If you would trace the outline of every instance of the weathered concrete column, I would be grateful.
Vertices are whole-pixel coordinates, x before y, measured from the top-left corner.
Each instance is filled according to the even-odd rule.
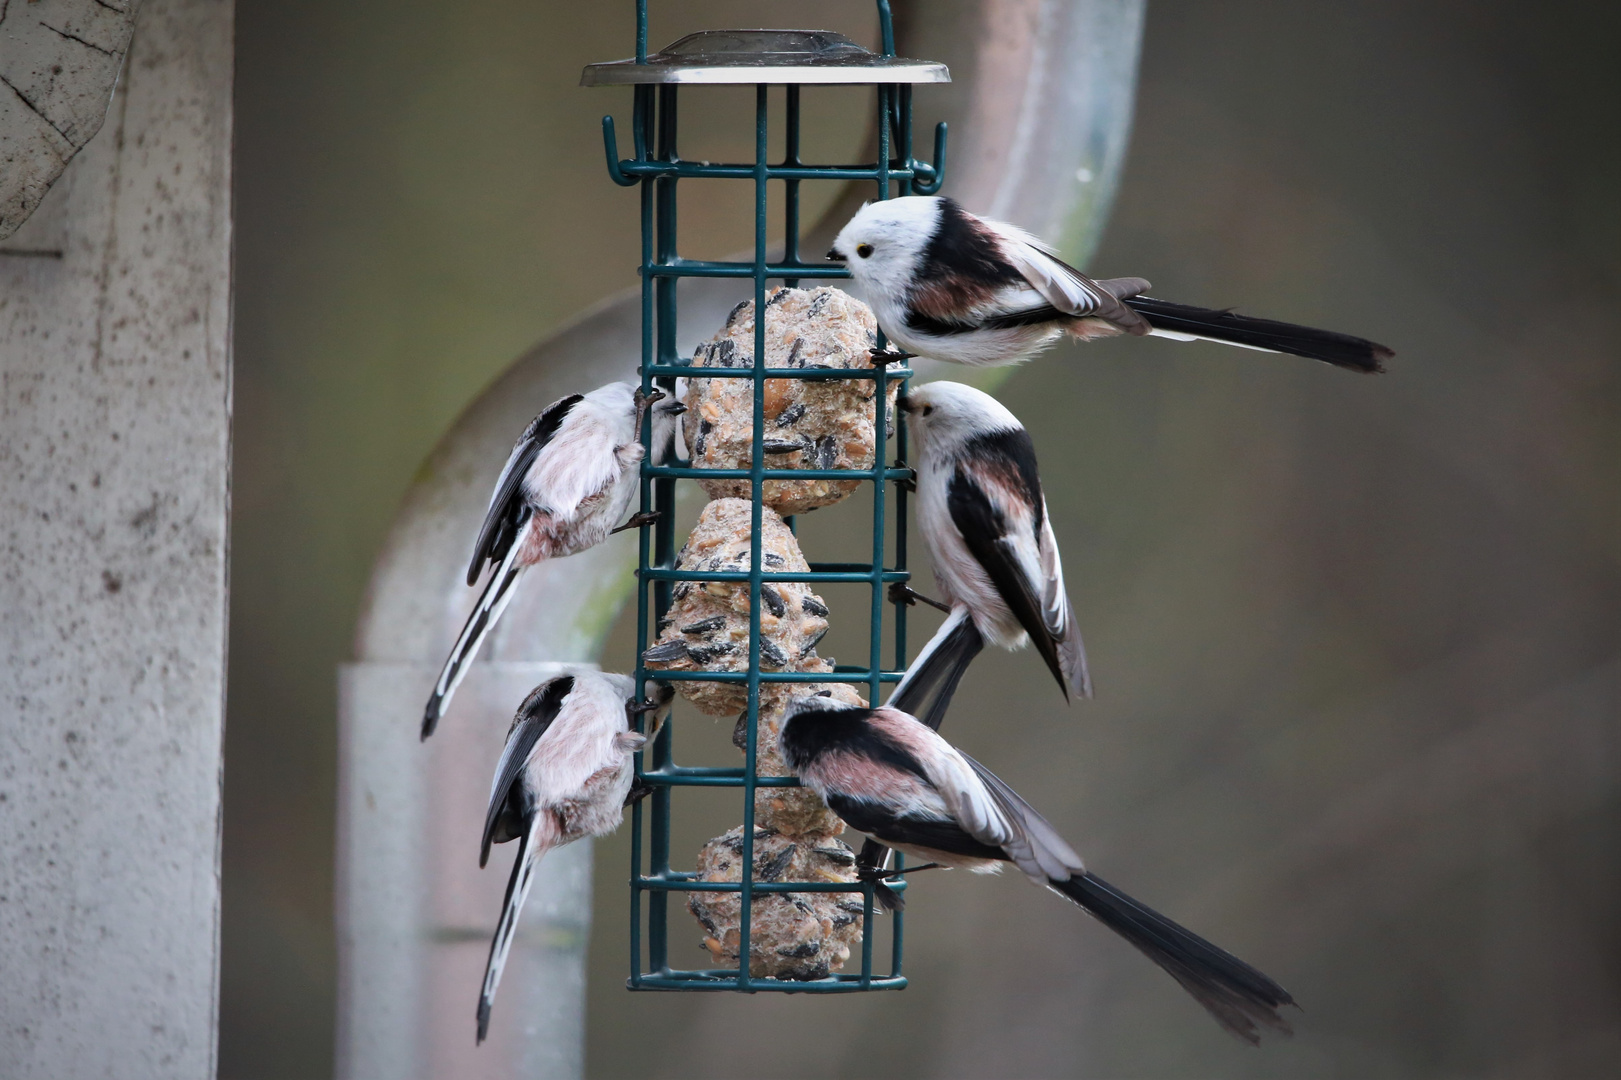
[[[216,1071],[221,745],[225,676],[230,413],[232,4],[227,0],[146,0],[108,120],[17,233],[0,244],[0,1075],[12,1080],[99,1077],[208,1078]]]

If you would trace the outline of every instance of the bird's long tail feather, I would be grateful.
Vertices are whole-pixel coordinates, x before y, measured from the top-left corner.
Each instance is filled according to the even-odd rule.
[[[432,735],[477,652],[515,593],[516,587],[527,567],[516,562],[521,543],[514,542],[503,561],[489,579],[446,661],[425,709],[421,732],[423,741]]]
[[[1395,355],[1388,347],[1354,336],[1282,322],[1239,315],[1228,311],[1184,305],[1142,296],[1131,296],[1121,301],[1145,318],[1152,328],[1150,334],[1181,340],[1211,340],[1237,346],[1302,356],[1364,373],[1381,372],[1384,363]]]
[[[1287,1035],[1292,1031],[1278,1010],[1295,1002],[1284,988],[1256,969],[1135,900],[1090,873],[1082,872],[1065,881],[1052,881],[1052,886],[1122,937],[1177,980],[1227,1031],[1247,1042],[1258,1045],[1261,1025]]]
[[[492,941],[485,976],[477,1010],[477,1042],[482,1043],[487,1035],[493,1000],[506,964],[520,914],[534,880],[534,871],[549,847],[548,838],[540,835],[547,815],[543,812],[533,814],[522,837],[506,892],[502,914]]]
[[[967,667],[984,647],[984,641],[970,617],[968,607],[956,604],[945,621],[926,645],[888,699],[887,705],[912,715],[937,731],[944,719],[951,700]],[[867,839],[858,858],[858,865],[868,871],[881,871],[888,866],[889,849],[878,841]],[[904,910],[904,899],[881,880],[875,881],[875,897],[882,908],[891,911]]]
[[[938,730],[963,675],[970,663],[984,647],[984,641],[974,624],[966,606],[958,604],[911,665],[888,699],[887,705],[913,715],[932,729]]]

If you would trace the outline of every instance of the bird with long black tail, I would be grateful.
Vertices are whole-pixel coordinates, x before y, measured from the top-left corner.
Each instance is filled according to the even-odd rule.
[[[890,707],[869,708],[808,696],[790,704],[778,740],[784,760],[797,777],[854,828],[890,846],[942,866],[991,874],[1010,862],[1036,884],[1048,887],[1078,905],[1171,975],[1227,1031],[1252,1045],[1259,1042],[1263,1028],[1289,1035],[1290,1026],[1279,1010],[1295,1002],[1283,987],[1257,969],[1137,901],[1089,871],[1054,827],[1003,781],[913,717]]]
[[[1060,260],[1050,247],[1014,225],[977,217],[946,196],[910,196],[866,204],[842,229],[827,256],[848,266],[856,294],[871,306],[889,342],[915,355],[973,366],[996,366],[1022,362],[1064,335],[1082,340],[1122,335],[1157,336],[1182,341],[1205,340],[1261,351],[1298,355],[1362,373],[1379,372],[1394,353],[1383,345],[1347,334],[1147,297],[1150,282],[1138,277],[1093,279]]]

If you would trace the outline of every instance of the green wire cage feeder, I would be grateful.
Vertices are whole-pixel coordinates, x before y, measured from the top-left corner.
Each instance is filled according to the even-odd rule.
[[[643,990],[846,992],[902,988],[903,916],[891,918],[891,960],[888,974],[873,971],[874,886],[871,882],[760,880],[755,861],[755,790],[798,785],[791,776],[756,776],[762,687],[777,683],[857,684],[877,703],[884,684],[899,681],[906,663],[905,606],[885,595],[892,584],[907,581],[905,430],[896,427],[896,461],[886,465],[887,393],[912,373],[899,365],[864,368],[770,367],[770,380],[861,380],[874,383],[872,468],[768,469],[766,444],[767,350],[765,317],[754,318],[753,368],[694,367],[676,352],[679,279],[697,276],[751,281],[754,312],[765,312],[768,283],[846,278],[844,267],[800,257],[799,188],[806,181],[871,184],[875,198],[934,193],[941,187],[946,125],[936,128],[932,165],[913,158],[912,87],[950,81],[944,65],[895,57],[889,2],[877,2],[883,52],[875,53],[828,31],[746,30],[693,33],[656,54],[647,52],[647,4],[638,0],[635,59],[589,65],[582,85],[634,87],[633,157],[620,159],[612,117],[602,120],[609,173],[615,184],[640,187],[641,385],[672,392],[676,379],[746,379],[752,386],[752,444],[749,468],[696,468],[687,459],[642,466],[642,511],[659,513],[656,522],[641,529],[637,594],[638,649],[648,647],[650,628],[663,626],[679,583],[732,582],[749,590],[747,670],[651,671],[639,656],[635,674],[640,694],[649,678],[731,685],[746,689],[747,711],[738,724],[745,755],[742,768],[677,765],[670,724],[638,759],[638,781],[652,793],[632,810],[631,988]],[[779,583],[856,583],[870,586],[870,629],[866,663],[822,672],[762,671],[761,596]],[[871,561],[854,563],[811,562],[806,572],[773,571],[762,550],[765,482],[772,480],[858,481],[872,490]],[[859,970],[803,980],[750,974],[754,899],[782,893],[844,893],[862,898]],[[751,496],[748,569],[725,572],[676,568],[674,518],[676,482],[697,479],[741,481]],[[743,794],[739,881],[708,880],[671,866],[670,837],[674,791],[690,787],[735,788]],[[754,238],[752,261],[710,261],[682,258],[677,240],[677,185],[681,180],[753,180]],[[877,99],[877,160],[856,165],[810,165],[800,161],[800,122],[803,85],[874,85]],[[686,84],[755,86],[755,149],[753,162],[728,164],[686,161],[678,155],[678,93]],[[670,965],[669,894],[733,893],[739,900],[739,961],[735,969],[684,970]],[[783,87],[786,152],[779,163],[768,159],[768,103],[773,85]],[[784,188],[780,262],[769,261],[768,189],[774,181]],[[892,667],[882,666],[884,604],[894,602]],[[886,565],[886,520],[893,510],[895,546]]]

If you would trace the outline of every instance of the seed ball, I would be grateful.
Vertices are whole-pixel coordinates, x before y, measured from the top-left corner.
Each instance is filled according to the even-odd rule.
[[[678,589],[658,642],[644,653],[644,661],[651,670],[747,672],[751,592],[747,582],[709,581],[683,592]],[[761,670],[824,673],[833,671],[832,662],[817,656],[815,647],[827,630],[827,606],[802,583],[766,582],[761,587]],[[749,572],[752,505],[744,499],[722,499],[707,504],[675,563],[678,570]],[[809,569],[793,534],[774,510],[762,510],[761,548],[763,568],[769,572],[803,572]],[[712,716],[729,716],[747,707],[747,687],[739,683],[680,681],[674,685],[698,710]],[[761,690],[761,707],[784,700],[795,688],[790,684],[763,684]]]
[[[757,894],[751,902],[750,976],[800,981],[824,978],[842,968],[862,939],[863,899],[859,892],[841,893],[808,892]],[[797,840],[756,827],[753,848],[754,881],[855,882],[855,853],[840,840]],[[735,966],[739,963],[741,899],[736,893],[689,892],[688,906],[705,933],[701,943],[717,966]],[[743,863],[742,827],[737,827],[707,843],[698,858],[697,873],[701,881],[740,882]]]
[[[871,469],[874,462],[875,381],[771,379],[764,384],[765,467],[777,469]],[[766,295],[766,367],[872,369],[870,351],[876,344],[877,322],[869,307],[838,289],[823,287],[812,289],[775,288]],[[695,378],[687,380],[685,434],[694,468],[750,468],[753,460],[753,382],[745,378]],[[756,319],[752,300],[735,307],[724,328],[695,351],[694,368],[752,368]],[[860,486],[861,480],[767,480],[763,486],[763,502],[784,515],[807,512],[840,501]],[[751,496],[748,480],[699,480],[711,499]],[[886,427],[892,431],[898,380],[887,385]]]

